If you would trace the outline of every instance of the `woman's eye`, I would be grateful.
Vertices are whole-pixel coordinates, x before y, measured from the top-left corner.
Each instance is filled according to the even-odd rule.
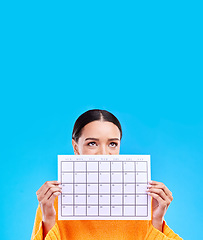
[[[93,146],[97,144],[94,142],[90,142],[89,141],[88,146]]]
[[[116,147],[118,144],[114,142],[111,142],[110,145],[112,147]]]

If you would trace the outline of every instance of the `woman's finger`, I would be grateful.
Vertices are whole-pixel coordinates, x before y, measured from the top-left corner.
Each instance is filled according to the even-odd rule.
[[[162,189],[165,193],[170,199],[172,201],[173,200],[172,193],[163,183],[155,181],[150,181],[150,183],[149,181],[150,185],[148,185],[149,190],[151,187],[159,189]]]
[[[38,195],[42,193],[45,193],[47,190],[48,189],[52,186],[58,186],[61,184],[57,181],[48,181],[44,183],[40,189],[36,192],[37,194]]]
[[[48,201],[50,202],[54,202],[54,199],[62,193],[61,191],[56,191],[58,192],[53,192],[49,198]]]
[[[46,195],[45,194],[43,198],[40,202],[41,204],[45,204],[54,203],[51,201],[55,199],[55,195],[56,196],[57,196],[61,194],[62,192],[62,190],[58,188],[53,188],[49,190]],[[50,198],[53,196],[54,198]]]
[[[44,192],[44,196],[45,195],[49,194],[50,190],[52,193],[52,191],[56,191],[56,189],[57,189],[61,190],[62,188],[62,186],[58,185],[59,186],[54,185],[50,185],[50,187],[46,190],[48,191]]]
[[[45,189],[46,189],[51,185],[55,185],[56,186],[60,185],[60,182],[56,181],[46,181],[38,190],[36,193],[39,194],[45,191]]]
[[[53,187],[49,189],[46,193],[44,197],[48,200],[51,196],[53,193],[57,192],[61,192],[62,194],[62,190],[61,187]]]
[[[53,191],[61,191],[62,187],[58,185],[58,186],[48,183],[47,183],[45,188],[42,189],[41,192],[37,192],[37,197],[39,201],[42,201],[42,199],[46,198],[47,200],[48,198],[51,194]]]
[[[167,209],[168,207],[168,206],[167,202],[162,199],[158,194],[154,193],[148,193],[150,196],[157,200],[162,209]]]
[[[159,195],[163,200],[167,202],[168,206],[169,205],[171,201],[168,195],[166,195],[164,191],[162,190],[164,189],[156,188],[149,188],[151,189],[147,189],[146,192],[151,193],[153,193]]]

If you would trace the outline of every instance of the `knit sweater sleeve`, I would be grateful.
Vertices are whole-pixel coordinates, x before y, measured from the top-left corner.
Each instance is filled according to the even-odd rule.
[[[167,225],[165,221],[163,223],[163,232],[161,232],[155,228],[153,226],[150,220],[149,225],[149,226],[146,237],[145,236],[145,240],[183,240],[179,235],[175,234]]]
[[[31,240],[43,240],[43,229],[42,214],[40,206],[38,206],[36,214],[35,221],[31,238]],[[44,240],[61,240],[60,233],[57,221],[55,224],[50,231],[49,231]]]

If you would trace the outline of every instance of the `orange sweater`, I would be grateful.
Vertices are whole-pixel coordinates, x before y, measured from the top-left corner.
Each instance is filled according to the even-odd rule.
[[[179,236],[172,231],[164,222],[163,228],[163,232],[161,232],[152,226],[151,221],[141,220],[61,220],[57,220],[57,216],[56,218],[56,222],[52,229],[48,233],[45,239],[48,240],[111,240],[173,240],[171,239],[179,240],[183,240]],[[43,240],[42,215],[40,207],[38,207],[34,226],[32,235],[31,240]],[[54,205],[56,212],[56,217],[58,214],[58,198],[55,199]]]

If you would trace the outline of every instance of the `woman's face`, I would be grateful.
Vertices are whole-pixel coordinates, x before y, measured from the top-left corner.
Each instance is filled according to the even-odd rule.
[[[110,122],[104,121],[94,121],[89,123],[82,129],[82,133],[77,144],[74,139],[72,141],[74,152],[77,155],[118,155],[120,150],[120,131],[118,127],[114,124]]]

